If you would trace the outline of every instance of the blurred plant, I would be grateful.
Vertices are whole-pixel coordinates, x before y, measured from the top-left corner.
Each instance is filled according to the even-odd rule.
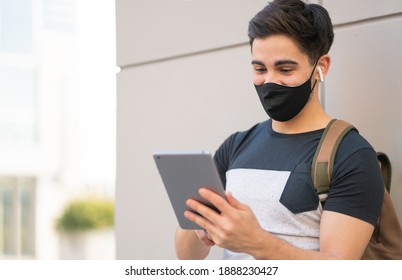
[[[90,197],[85,199],[78,199],[70,201],[66,206],[60,217],[56,220],[56,229],[60,232],[70,232],[88,230],[107,228],[114,226],[114,203],[112,199],[95,197]]]

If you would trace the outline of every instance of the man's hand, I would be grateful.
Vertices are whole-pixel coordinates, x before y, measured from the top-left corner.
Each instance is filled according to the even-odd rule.
[[[214,246],[215,244],[211,238],[206,230],[197,230],[195,231],[198,238],[207,246]]]
[[[261,238],[263,230],[259,224],[254,214],[248,205],[243,204],[233,197],[231,193],[227,193],[225,199],[213,192],[205,188],[201,188],[199,192],[202,197],[208,201],[218,209],[220,213],[217,212],[205,205],[195,200],[191,199],[187,200],[187,206],[201,215],[188,211],[184,212],[187,218],[205,229],[213,242],[219,246],[235,252],[252,252],[258,247],[258,243]]]

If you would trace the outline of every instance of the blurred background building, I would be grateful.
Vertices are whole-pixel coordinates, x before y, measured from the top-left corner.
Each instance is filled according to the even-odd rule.
[[[115,0],[0,0],[0,259],[58,259],[60,255],[60,236],[55,230],[55,221],[68,201],[73,198],[95,195],[114,198],[115,172],[115,127],[116,101],[115,76],[117,70],[115,59]]]

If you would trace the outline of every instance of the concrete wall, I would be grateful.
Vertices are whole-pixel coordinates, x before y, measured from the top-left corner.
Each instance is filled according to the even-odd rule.
[[[381,1],[366,1],[326,0],[322,2],[330,12],[335,28],[335,41],[331,51],[332,65],[325,86],[325,99],[326,111],[334,117],[348,120],[356,126],[362,135],[366,137],[376,150],[386,152],[389,156],[393,166],[391,196],[393,200],[401,222],[402,222],[402,103],[402,52],[402,1],[393,0]]]
[[[117,76],[117,162],[116,219],[117,259],[174,259],[174,231],[178,225],[152,158],[154,150],[171,149],[206,149],[214,152],[226,137],[234,131],[246,129],[255,123],[267,119],[251,82],[250,51],[247,42],[247,24],[250,18],[266,4],[267,0],[205,0],[201,1],[145,0],[116,0],[117,26],[117,62],[121,69]],[[396,61],[402,40],[396,36],[401,17],[396,11],[401,11],[402,5],[396,1],[349,1],[320,1],[330,12],[336,26],[336,42],[332,51],[333,63],[325,85],[325,100],[328,111],[335,116],[345,118],[356,124],[377,149],[392,153],[390,159],[398,161],[401,157],[401,131],[394,128],[401,125],[400,108],[400,66]],[[378,133],[377,127],[384,127],[385,115],[379,118],[375,111],[387,105],[394,109],[395,124],[388,120],[387,129],[380,130],[391,135],[386,141]],[[372,102],[378,101],[375,107],[370,106],[361,113],[356,113],[356,107],[360,110],[368,99]],[[401,192],[395,188],[392,195],[402,203]],[[220,258],[221,250],[215,250],[210,258]],[[352,96],[356,105],[343,104]],[[400,180],[401,173],[395,172],[394,180]],[[377,129],[370,129],[374,120]],[[393,73],[385,70],[391,67]],[[370,51],[368,45],[374,48]]]
[[[122,69],[117,78],[117,170],[116,213],[117,259],[174,259],[174,232],[177,226],[177,222],[152,157],[153,151],[167,149],[206,149],[214,152],[225,138],[234,131],[246,129],[256,122],[266,119],[251,82],[250,51],[247,42],[247,24],[252,15],[264,6],[266,0],[252,1],[231,0],[219,1],[210,0],[200,1],[167,1],[147,0],[139,1],[119,0],[117,4],[117,62]],[[217,249],[211,258],[221,258],[221,253]]]

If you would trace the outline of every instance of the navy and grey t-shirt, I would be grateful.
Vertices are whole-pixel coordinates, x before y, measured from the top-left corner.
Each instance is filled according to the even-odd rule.
[[[218,149],[215,154],[216,165],[227,191],[231,192],[240,201],[250,206],[264,229],[275,235],[300,248],[315,250],[319,250],[319,233],[321,214],[323,210],[327,210],[349,215],[375,225],[380,211],[384,191],[382,177],[377,160],[375,151],[365,139],[355,131],[349,132],[340,144],[335,160],[333,177],[327,199],[323,209],[314,188],[311,176],[311,165],[314,154],[324,129],[298,134],[281,134],[272,130],[272,121],[269,120],[258,124],[246,131],[234,133]],[[246,255],[225,251],[225,258],[250,258]]]

